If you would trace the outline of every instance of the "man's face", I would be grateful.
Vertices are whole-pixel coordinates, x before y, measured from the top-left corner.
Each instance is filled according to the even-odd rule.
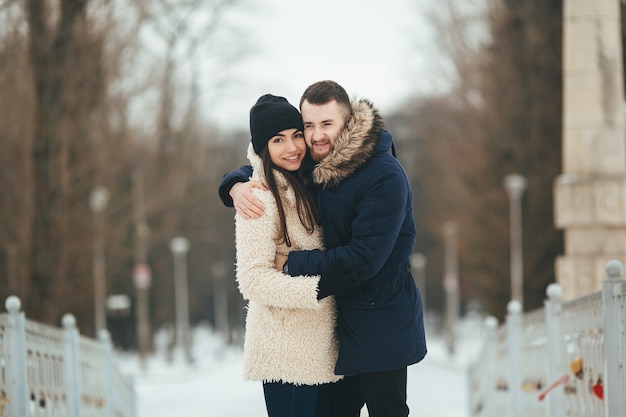
[[[304,136],[312,158],[316,162],[321,161],[333,149],[335,140],[339,137],[344,128],[346,120],[346,112],[343,107],[333,100],[325,104],[319,105],[312,104],[305,100],[302,104],[301,111],[304,127]]]

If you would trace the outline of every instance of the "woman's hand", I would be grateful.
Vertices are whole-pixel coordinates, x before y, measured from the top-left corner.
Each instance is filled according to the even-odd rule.
[[[289,256],[281,254],[277,253],[275,257],[275,269],[282,272],[283,270],[284,265],[286,262]]]

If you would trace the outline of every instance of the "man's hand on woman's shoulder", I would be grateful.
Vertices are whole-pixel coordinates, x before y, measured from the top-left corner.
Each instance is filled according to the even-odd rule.
[[[264,214],[264,204],[250,191],[254,188],[258,188],[263,190],[267,190],[267,188],[263,183],[253,180],[246,182],[238,182],[231,187],[229,194],[233,201],[233,205],[236,210],[243,218],[247,220],[252,218],[256,219],[260,217]]]

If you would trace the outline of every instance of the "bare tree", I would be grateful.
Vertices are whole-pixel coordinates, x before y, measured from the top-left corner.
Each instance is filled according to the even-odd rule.
[[[16,1],[6,1],[0,7],[0,148],[0,188],[2,192],[0,199],[0,276],[7,278],[3,286],[12,294],[25,295],[30,268],[26,259],[29,249],[31,201],[32,190],[31,181],[31,161],[29,155],[32,133],[32,124],[29,116],[32,112],[33,103],[32,96],[32,84],[28,78],[30,74],[27,54],[27,41],[19,26],[21,11]]]
[[[148,258],[155,262],[154,279],[163,286],[156,289],[155,299],[168,296],[168,252],[162,250],[172,236],[188,231],[198,244],[204,244],[212,259],[231,256],[224,246],[210,229],[215,223],[219,228],[232,223],[232,212],[223,210],[213,215],[216,185],[206,167],[220,166],[215,161],[232,161],[235,155],[229,146],[217,145],[217,132],[201,120],[197,110],[200,72],[196,68],[191,79],[175,72],[199,65],[197,53],[209,40],[231,1],[201,2],[170,2],[172,15],[185,17],[194,6],[213,16],[193,31],[178,24],[181,33],[171,33],[184,48],[172,55],[172,74],[163,83],[158,71],[142,71],[141,31],[152,24],[153,16],[143,12],[146,3],[63,0],[56,2],[41,0],[0,2],[0,86],[13,100],[0,100],[0,182],[9,197],[0,199],[0,264],[3,296],[13,292],[21,297],[30,317],[56,323],[62,313],[70,311],[80,316],[82,330],[90,333],[93,313],[93,216],[89,208],[89,194],[95,185],[103,185],[110,189],[111,198],[105,214],[105,230],[108,292],[132,293],[132,274],[136,228],[132,196],[132,179],[140,165],[145,177],[145,216],[153,232],[146,248]],[[145,105],[137,118],[136,103],[152,91],[166,91],[173,108],[162,105],[159,114],[170,123],[169,132],[177,145],[173,152],[162,152],[153,139],[151,124],[159,118]],[[154,54],[146,66],[155,69],[163,66],[154,65],[163,55]],[[205,287],[201,270],[190,270],[198,279],[197,286]],[[123,20],[117,7],[124,8]]]
[[[64,0],[60,2],[59,19],[51,19],[47,9],[47,2],[40,0],[29,0],[26,5],[29,31],[29,48],[35,96],[34,129],[32,152],[33,168],[33,192],[34,210],[32,224],[33,240],[30,260],[32,267],[31,280],[32,290],[37,293],[29,307],[36,310],[35,316],[57,317],[56,303],[38,303],[50,296],[55,284],[61,283],[67,275],[66,219],[67,177],[67,145],[62,135],[62,122],[67,115],[67,104],[64,97],[67,90],[71,72],[69,65],[72,49],[84,32],[86,0]]]
[[[418,250],[429,254],[429,272],[438,280],[443,274],[441,225],[444,220],[454,220],[459,225],[459,253],[462,301],[480,300],[487,311],[502,318],[510,295],[509,258],[508,198],[502,184],[505,175],[518,172],[528,179],[528,188],[523,200],[525,301],[527,309],[541,305],[546,285],[554,279],[554,259],[561,249],[563,237],[554,229],[552,211],[552,180],[560,172],[561,34],[561,1],[524,0],[518,1],[495,0],[482,3],[487,7],[467,8],[468,3],[449,0],[433,16],[444,51],[449,56],[456,74],[447,95],[417,101],[412,108],[412,129],[417,135],[416,181],[420,192],[417,214],[418,220],[427,232],[417,242]]]

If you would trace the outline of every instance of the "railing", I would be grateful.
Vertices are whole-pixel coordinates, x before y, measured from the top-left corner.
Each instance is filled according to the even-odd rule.
[[[601,291],[572,301],[561,302],[561,287],[552,283],[547,290],[548,297],[544,308],[523,315],[518,301],[509,302],[506,324],[499,327],[495,318],[487,317],[485,342],[477,361],[469,368],[469,415],[473,417],[539,417],[543,416],[558,417],[626,417],[626,284],[621,278],[624,272],[624,266],[618,261],[610,261],[606,268],[609,279],[603,282]]]
[[[63,330],[25,319],[24,313],[20,312],[21,304],[17,297],[11,296],[5,302],[8,313],[0,314],[0,417],[134,417],[136,413],[134,387],[130,379],[121,375],[115,363],[112,344],[107,330],[101,332],[99,342],[79,335],[74,317],[68,314],[62,318]]]

